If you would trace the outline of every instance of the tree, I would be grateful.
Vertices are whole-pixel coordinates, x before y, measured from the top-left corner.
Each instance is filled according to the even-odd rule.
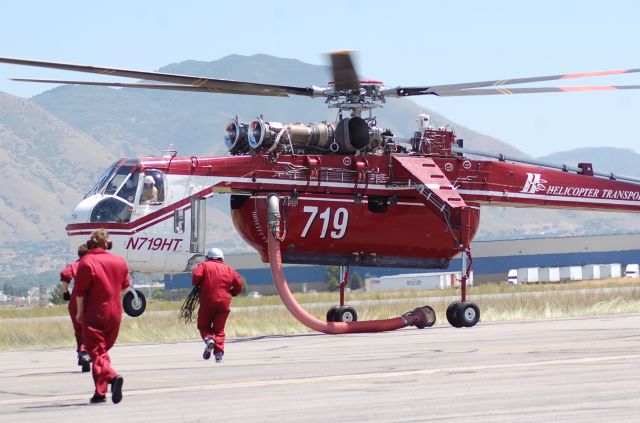
[[[248,294],[249,290],[249,286],[245,278],[241,276],[242,282],[243,282],[242,287],[241,295],[245,296]]]
[[[350,278],[350,284],[349,286],[352,291],[355,290],[361,289],[363,285],[363,280],[361,276],[358,272],[353,272]]]
[[[338,266],[327,266],[325,269],[325,278],[327,286],[327,291],[333,292],[339,289],[340,283],[340,272]]]
[[[63,291],[62,284],[60,283],[55,285],[53,289],[51,290],[49,300],[52,304],[57,305],[66,303],[66,302],[63,298]]]

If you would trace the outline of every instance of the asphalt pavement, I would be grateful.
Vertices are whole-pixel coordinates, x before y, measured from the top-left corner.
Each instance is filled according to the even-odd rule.
[[[5,422],[209,422],[218,421],[237,422],[403,422],[426,421],[509,422],[640,422],[640,314],[517,322],[479,323],[476,327],[457,329],[445,325],[421,330],[409,328],[387,333],[338,335],[315,334],[229,339],[223,364],[202,360],[203,343],[195,341],[149,344],[116,344],[111,353],[112,364],[124,377],[124,400],[119,404],[88,404],[94,388],[90,374],[80,372],[73,349],[32,350],[0,352],[0,421]]]

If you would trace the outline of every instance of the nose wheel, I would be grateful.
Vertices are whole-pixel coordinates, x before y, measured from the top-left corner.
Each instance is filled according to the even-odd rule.
[[[134,293],[131,289],[126,293],[123,298],[123,308],[126,314],[132,317],[137,317],[143,314],[146,308],[146,299],[142,292],[136,289]]]

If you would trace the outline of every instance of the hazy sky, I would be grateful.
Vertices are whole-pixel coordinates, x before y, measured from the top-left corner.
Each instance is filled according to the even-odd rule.
[[[16,0],[4,2],[0,8],[0,56],[16,57],[147,70],[155,70],[170,63],[191,59],[213,61],[230,54],[250,55],[260,53],[296,59],[315,64],[325,64],[327,52],[346,49],[358,50],[357,65],[362,77],[381,80],[388,86],[439,84],[640,67],[640,1],[488,1],[356,1],[340,0],[304,1],[171,1],[157,0],[150,2],[113,0],[106,2]],[[619,91],[456,98],[418,97],[415,101],[438,111],[460,124],[498,138],[534,156],[580,147],[607,146],[625,147],[640,152],[640,91]],[[77,78],[81,75],[0,64],[0,91],[28,98],[52,86],[7,81],[9,77]],[[563,85],[640,85],[640,75],[624,75],[615,77],[573,80]]]

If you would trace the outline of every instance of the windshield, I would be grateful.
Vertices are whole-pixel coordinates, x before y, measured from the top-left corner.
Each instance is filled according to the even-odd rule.
[[[109,167],[105,170],[100,178],[97,183],[85,196],[86,198],[100,192],[104,189],[105,184],[112,178],[116,170],[116,167],[120,161],[116,161]]]
[[[111,176],[107,185],[104,191],[104,195],[114,195],[118,189],[122,187],[130,175],[134,171],[134,167],[130,166],[122,166]]]
[[[109,222],[126,223],[130,221],[132,212],[132,206],[119,198],[115,197],[107,197],[97,203],[92,212],[90,218],[90,222]]]

